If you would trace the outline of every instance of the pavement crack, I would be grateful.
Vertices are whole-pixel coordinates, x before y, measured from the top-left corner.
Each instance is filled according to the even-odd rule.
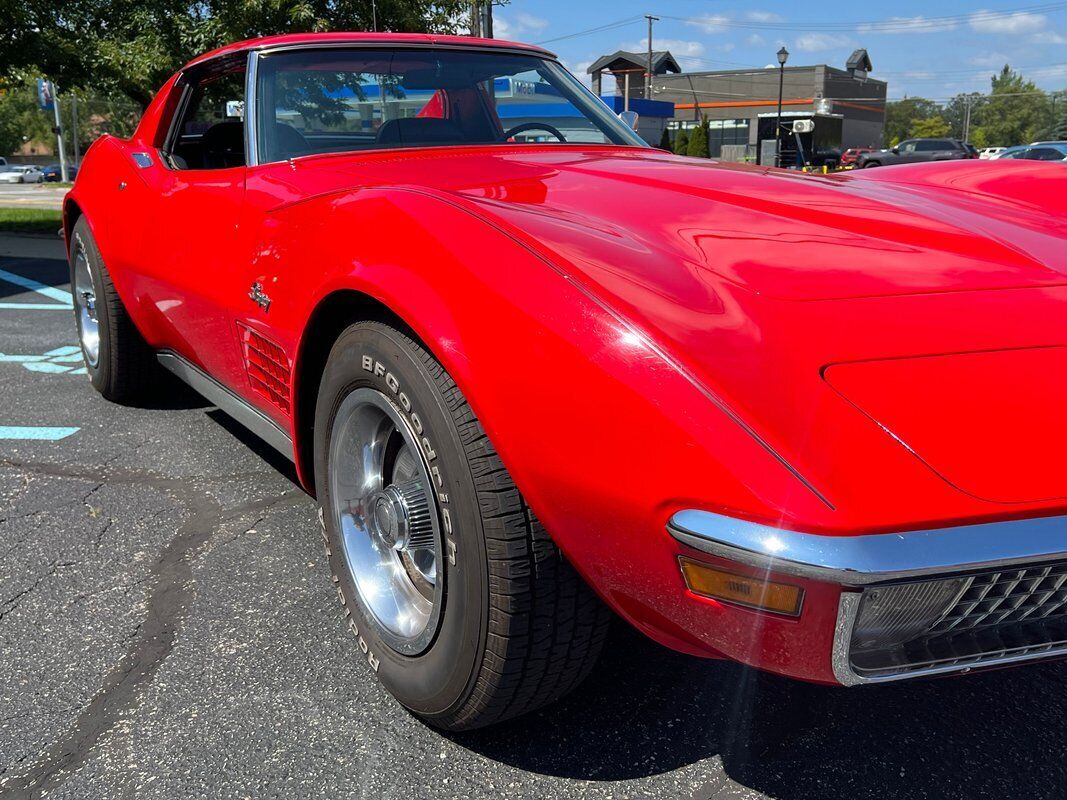
[[[147,580],[155,581],[147,599],[145,617],[135,629],[125,654],[104,678],[100,689],[82,710],[72,728],[19,775],[5,780],[4,796],[17,800],[42,796],[60,786],[86,762],[97,743],[131,710],[135,708],[161,665],[172,650],[194,598],[193,562],[223,519],[222,507],[215,499],[181,481],[152,478],[154,484],[165,488],[182,503],[190,513],[149,573]],[[60,470],[77,473],[74,477],[84,477],[82,470]]]
[[[35,591],[47,578],[52,576],[60,569],[64,567],[73,566],[75,562],[68,562],[52,561],[44,574],[37,577],[30,586],[18,592],[10,598],[0,602],[0,606],[4,606],[0,611],[0,621],[2,621],[9,613],[17,608],[23,600]]]

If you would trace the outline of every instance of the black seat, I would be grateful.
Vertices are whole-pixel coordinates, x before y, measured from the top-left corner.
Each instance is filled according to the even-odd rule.
[[[214,169],[241,166],[245,165],[244,134],[244,123],[239,120],[227,120],[213,125],[205,131],[201,138],[201,145],[205,169]]]
[[[426,144],[460,144],[466,141],[463,133],[451,120],[427,117],[415,117],[388,120],[379,129],[376,139],[378,144],[398,144],[403,145]]]
[[[270,143],[272,151],[266,160],[271,161],[281,161],[309,154],[311,150],[309,143],[302,133],[290,125],[283,123],[275,123]]]

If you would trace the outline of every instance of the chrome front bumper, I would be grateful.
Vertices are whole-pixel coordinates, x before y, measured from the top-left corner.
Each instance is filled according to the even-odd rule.
[[[831,661],[836,679],[844,685],[889,681],[929,675],[964,672],[974,668],[1018,663],[1067,655],[1067,571],[1056,565],[1067,561],[1067,517],[1060,516],[897,533],[833,536],[792,531],[697,510],[684,510],[672,516],[667,529],[676,540],[705,553],[779,575],[792,576],[842,586]],[[887,587],[899,591],[905,587],[936,589],[936,583],[954,583],[960,590],[926,632],[910,642],[900,642],[901,652],[886,653],[886,664],[877,669],[857,668],[856,625],[864,600]]]

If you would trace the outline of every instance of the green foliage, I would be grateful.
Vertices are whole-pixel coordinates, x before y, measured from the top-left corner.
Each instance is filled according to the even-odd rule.
[[[688,142],[686,154],[692,157],[709,158],[709,124],[705,116],[696,128],[694,128]]]
[[[1052,130],[1051,138],[1058,141],[1067,141],[1067,107],[1064,107],[1060,113],[1057,121]]]
[[[192,57],[224,44],[261,35],[287,32],[372,29],[372,0],[201,0],[192,4],[178,0],[26,0],[21,3],[5,3],[4,23],[0,28],[0,76],[34,68],[57,83],[61,92],[76,88],[92,88],[107,95],[122,94],[144,107],[166,79]],[[470,3],[466,0],[376,0],[378,30],[422,32],[451,32],[466,23]]]
[[[1050,99],[1032,83],[1006,65],[1001,72],[993,77],[991,83],[991,96],[983,105],[979,114],[979,126],[983,131],[990,146],[1008,146],[1027,143],[1041,137],[1052,128],[1052,112]]]
[[[911,136],[910,131],[913,123],[917,120],[936,116],[940,111],[938,104],[933,101],[922,98],[906,98],[902,100],[887,102],[886,110],[885,139],[893,145]]]
[[[664,128],[658,145],[660,149],[671,151],[673,149],[668,129]]]
[[[36,94],[36,81],[31,78],[20,77],[7,82],[6,91],[0,98],[0,155],[10,155],[22,146],[24,142],[54,143],[52,129],[55,120],[50,114],[39,109]]]
[[[934,116],[914,120],[909,130],[909,136],[912,138],[936,138],[948,136],[951,131],[950,125],[940,116]]]
[[[686,129],[679,129],[674,144],[674,153],[681,155],[686,155],[688,151],[689,138]]]
[[[987,95],[976,93],[958,95],[942,107],[933,101],[922,98],[913,98],[887,103],[885,138],[892,146],[908,137],[937,137],[950,135],[962,139],[965,135],[977,147],[1018,145],[1039,139],[1067,136],[1067,120],[1062,115],[1057,118],[1052,97],[1006,65],[991,80],[991,92]],[[970,109],[970,125],[968,131],[966,122],[968,105]]]

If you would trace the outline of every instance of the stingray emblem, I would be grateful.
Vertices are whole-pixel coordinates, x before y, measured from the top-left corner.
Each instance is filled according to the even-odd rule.
[[[269,296],[263,292],[262,284],[258,281],[252,284],[248,297],[254,302],[266,313],[269,309],[271,301]]]

